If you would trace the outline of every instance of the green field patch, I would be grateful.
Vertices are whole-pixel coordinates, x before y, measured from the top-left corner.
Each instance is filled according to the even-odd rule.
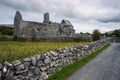
[[[20,60],[25,58],[28,57],[38,54],[49,51],[54,50],[60,48],[62,48],[70,46],[82,44],[86,44],[86,42],[0,42],[0,63],[2,63],[6,61],[9,62],[11,62],[15,60]]]

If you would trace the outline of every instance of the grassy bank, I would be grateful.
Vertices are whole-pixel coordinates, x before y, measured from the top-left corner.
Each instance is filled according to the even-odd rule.
[[[57,72],[51,76],[50,76],[48,80],[63,80],[71,75],[77,70],[79,69],[91,60],[104,50],[109,46],[111,45],[109,44],[106,45],[100,49],[94,52],[90,55],[80,60],[78,60],[72,64],[69,65],[65,67],[61,70]]]
[[[36,54],[40,54],[40,53],[49,51],[54,50],[58,48],[63,48],[67,46],[70,46],[82,44],[86,44],[86,42],[0,42],[0,63],[4,62],[5,61],[11,62],[12,61],[20,59],[25,59],[23,58],[29,57]]]

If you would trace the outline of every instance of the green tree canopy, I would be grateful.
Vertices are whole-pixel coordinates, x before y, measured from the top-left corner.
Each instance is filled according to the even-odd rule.
[[[116,35],[116,37],[120,37],[120,31],[118,30],[114,30],[116,31],[113,31],[112,35]]]
[[[92,35],[93,41],[99,40],[101,36],[101,34],[99,30],[98,29],[96,29],[94,30],[93,31]]]

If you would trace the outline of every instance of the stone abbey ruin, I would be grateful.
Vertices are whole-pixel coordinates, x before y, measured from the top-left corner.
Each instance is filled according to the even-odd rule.
[[[75,36],[75,31],[71,23],[69,22],[71,21],[65,20],[63,19],[61,23],[51,22],[49,19],[49,13],[45,13],[44,15],[44,19],[43,23],[37,22],[28,21],[24,21],[22,18],[22,16],[19,11],[17,11],[14,19],[14,35],[20,37],[24,37],[28,38],[35,37],[39,38],[44,37],[71,37]]]

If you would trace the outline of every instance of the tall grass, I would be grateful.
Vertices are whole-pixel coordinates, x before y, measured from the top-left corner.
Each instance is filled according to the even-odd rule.
[[[54,50],[58,48],[63,48],[67,46],[69,46],[81,44],[85,44],[87,42],[0,42],[0,63],[2,63],[6,61],[11,62],[15,60],[21,59],[19,60],[26,58],[24,57],[29,57],[36,54],[40,54],[40,53],[49,51]]]

